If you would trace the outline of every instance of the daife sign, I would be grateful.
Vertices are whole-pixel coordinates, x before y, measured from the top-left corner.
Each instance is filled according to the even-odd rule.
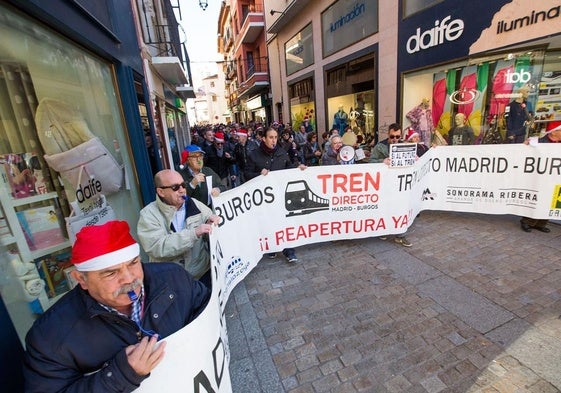
[[[410,36],[407,41],[406,46],[407,53],[411,54],[448,42],[458,39],[462,34],[464,30],[464,23],[462,19],[457,19],[451,20],[451,16],[449,15],[440,21],[436,20],[433,27],[421,33],[421,27],[417,27],[416,33]]]

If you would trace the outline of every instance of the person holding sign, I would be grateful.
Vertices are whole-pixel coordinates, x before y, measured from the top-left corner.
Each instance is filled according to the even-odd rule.
[[[79,283],[36,321],[26,336],[26,351],[24,362],[25,392],[131,392],[139,387],[165,355],[165,343],[157,341],[181,329],[192,321],[202,312],[210,297],[209,290],[201,283],[195,280],[182,268],[175,264],[142,264],[139,255],[139,245],[130,235],[128,223],[122,221],[110,221],[102,225],[86,226],[80,231],[72,248],[72,262],[76,268],[70,274]]]
[[[417,145],[417,157],[420,157],[428,151],[429,147],[422,143],[420,139],[420,135],[412,128],[408,128],[406,136],[405,138],[407,143],[416,143]]]
[[[548,221],[547,219],[535,219],[527,217],[522,217],[520,221],[521,229],[525,232],[531,232],[533,228],[541,232],[545,233],[549,233],[551,230],[547,227]],[[546,132],[544,136],[536,140],[532,141],[528,139],[523,143],[534,146],[534,142],[541,143],[561,143],[561,125],[560,125]]]
[[[371,163],[383,163],[389,166],[390,164],[390,145],[399,143],[402,137],[402,131],[401,126],[397,123],[392,123],[388,129],[388,138],[376,144],[371,153],[369,161]],[[406,231],[405,233],[396,235],[394,239],[395,242],[405,247],[410,247],[413,245],[405,237]],[[387,237],[381,235],[380,240],[386,240]]]
[[[388,131],[388,138],[384,140],[377,143],[374,147],[371,153],[369,161],[371,163],[384,163],[388,166],[390,164],[389,153],[389,146],[394,143],[397,143],[401,140],[402,134],[401,126],[397,123],[394,123],[389,126]]]
[[[188,186],[186,190],[187,195],[202,202],[207,206],[212,209],[212,200],[211,196],[215,197],[219,196],[221,192],[226,191],[227,187],[222,184],[220,178],[216,172],[210,168],[204,166],[204,156],[205,152],[197,145],[188,145],[182,153],[180,172]],[[206,182],[210,177],[210,183]]]

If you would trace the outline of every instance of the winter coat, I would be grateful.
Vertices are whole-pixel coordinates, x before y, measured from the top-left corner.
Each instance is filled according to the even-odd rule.
[[[26,337],[26,352],[24,362],[25,392],[64,392],[68,393],[97,392],[130,392],[136,389],[147,376],[137,375],[128,363],[125,351],[126,346],[137,344],[142,336],[135,322],[124,316],[106,310],[84,290],[77,286],[65,295],[34,323]],[[164,338],[177,331],[195,319],[204,308],[209,298],[209,290],[201,283],[192,279],[185,270],[175,264],[143,264],[144,276],[145,306],[142,327],[145,331],[152,330]]]
[[[140,211],[140,216],[137,226],[137,232],[140,244],[149,257],[151,262],[177,262],[184,265],[186,270],[198,279],[210,269],[210,256],[206,236],[196,237],[195,228],[205,223],[213,213],[208,207],[198,200],[191,198],[186,199],[186,215],[185,228],[178,233],[173,226],[172,221],[176,209],[172,206],[165,204],[158,196],[155,201],[150,203]]]
[[[185,167],[178,172],[183,176],[183,179],[188,183],[186,190],[188,196],[202,202],[203,203],[210,208],[212,208],[212,202],[207,195],[209,194],[206,180],[193,188],[190,184],[194,176],[189,167]],[[211,176],[212,180],[212,188],[218,187],[221,192],[226,191],[227,188],[222,184],[219,175],[210,168],[202,166],[201,172],[207,177]]]
[[[288,154],[284,149],[277,145],[272,154],[269,154],[260,147],[250,152],[248,156],[248,160],[245,172],[246,179],[251,179],[260,175],[262,169],[267,169],[271,171],[293,168],[296,167],[291,161]]]
[[[387,140],[387,139],[376,144],[374,148],[372,149],[371,154],[369,161],[371,163],[380,163],[384,161],[384,159],[389,157],[389,144]]]

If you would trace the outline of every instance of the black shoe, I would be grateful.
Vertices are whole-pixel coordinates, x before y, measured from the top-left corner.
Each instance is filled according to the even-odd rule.
[[[521,222],[521,227],[523,231],[527,232],[531,232],[532,230],[532,228],[527,224],[523,222]]]
[[[535,229],[541,232],[546,233],[550,233],[550,229],[546,227],[533,227],[533,229]]]

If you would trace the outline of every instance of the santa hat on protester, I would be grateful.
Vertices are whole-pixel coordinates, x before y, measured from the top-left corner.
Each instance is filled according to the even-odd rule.
[[[224,133],[220,132],[216,132],[215,135],[214,139],[216,142],[223,143],[224,141]]]
[[[248,136],[248,132],[247,129],[242,129],[244,128],[240,129],[235,133],[239,136],[246,136],[246,137]]]
[[[561,129],[561,122],[560,124],[554,127],[553,127],[545,132],[546,135],[552,133],[550,132],[556,131]],[[551,128],[551,125],[550,126]]]
[[[408,141],[409,141],[414,137],[420,135],[411,127],[407,129],[407,132],[405,140]]]
[[[123,221],[110,221],[104,224],[84,227],[77,233],[75,242],[72,248],[72,252],[71,261],[77,270],[82,272],[102,270],[131,260],[139,256],[139,245],[130,234],[128,222]]]

